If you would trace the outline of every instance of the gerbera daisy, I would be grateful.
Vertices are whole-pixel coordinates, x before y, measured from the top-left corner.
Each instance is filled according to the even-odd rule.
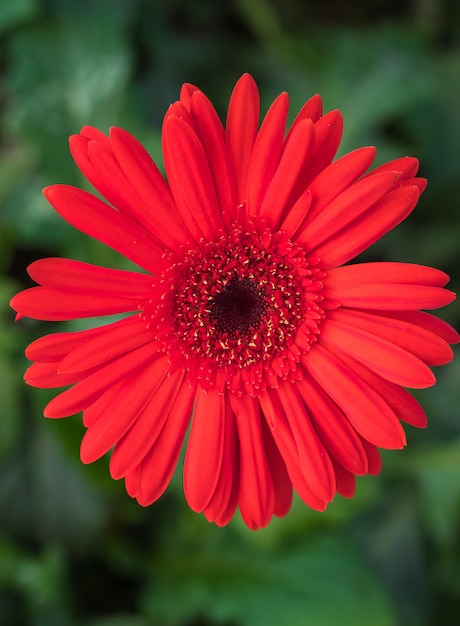
[[[10,303],[19,315],[51,321],[129,313],[122,319],[80,332],[61,332],[36,339],[25,352],[34,363],[26,372],[25,381],[38,388],[69,387],[52,400],[43,411],[46,417],[59,418],[82,412],[86,431],[81,444],[81,460],[89,464],[111,450],[110,471],[114,479],[124,478],[129,495],[146,507],[162,496],[175,469],[189,427],[183,472],[185,496],[190,507],[221,526],[227,524],[238,507],[249,528],[266,527],[273,515],[284,516],[291,506],[293,488],[311,508],[323,511],[336,494],[353,496],[356,476],[381,472],[379,449],[399,449],[407,443],[401,422],[424,428],[427,419],[421,407],[404,388],[427,388],[436,382],[430,367],[450,362],[459,335],[447,323],[420,309],[434,309],[451,303],[455,295],[444,288],[449,276],[434,268],[395,262],[346,264],[407,217],[414,208],[427,181],[416,177],[418,161],[410,157],[398,158],[366,173],[375,156],[374,147],[359,148],[333,162],[342,134],[342,117],[337,110],[324,115],[318,94],[306,102],[287,133],[288,97],[285,92],[275,99],[259,128],[259,93],[253,78],[245,74],[237,83],[230,99],[225,129],[207,96],[193,85],[184,85],[179,99],[166,113],[162,135],[166,180],[138,140],[124,130],[112,127],[108,136],[89,126],[70,138],[70,150],[80,170],[107,201],[65,184],[45,188],[45,197],[69,224],[106,244],[143,269],[139,272],[104,268],[69,259],[51,258],[34,261],[27,271],[40,286],[20,292]]]

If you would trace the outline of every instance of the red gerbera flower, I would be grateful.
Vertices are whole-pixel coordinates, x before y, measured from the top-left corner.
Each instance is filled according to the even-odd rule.
[[[220,525],[228,524],[237,507],[249,528],[265,527],[273,515],[284,516],[291,506],[292,487],[309,507],[323,511],[337,492],[348,498],[354,494],[356,475],[376,474],[382,469],[378,448],[401,449],[406,442],[401,420],[419,428],[427,425],[423,409],[404,388],[426,388],[436,381],[429,367],[452,360],[451,344],[460,338],[448,324],[419,309],[433,309],[451,303],[455,296],[444,288],[449,276],[438,270],[418,265],[385,262],[344,265],[410,215],[427,181],[415,177],[419,162],[409,157],[393,160],[365,174],[375,155],[374,147],[361,148],[333,162],[342,133],[342,119],[338,110],[322,115],[320,96],[314,96],[303,107],[286,135],[288,96],[284,92],[273,102],[259,129],[259,92],[251,76],[244,75],[232,91],[225,130],[208,98],[194,86],[184,85],[179,100],[168,109],[163,126],[163,149],[167,181],[141,145],[128,132],[114,127],[108,136],[89,126],[70,139],[71,151],[79,168],[110,205],[81,189],[55,184],[43,192],[60,215],[76,228],[111,247],[144,269],[144,273],[102,268],[74,260],[51,258],[32,263],[28,273],[40,285],[15,295],[11,306],[22,316],[52,321],[131,312],[124,319],[89,330],[57,333],[35,340],[25,353],[34,362],[24,377],[34,387],[70,387],[51,401],[43,411],[48,418],[62,418],[82,411],[86,432],[81,445],[81,461],[90,463],[113,449],[109,469],[114,479],[125,478],[128,494],[147,506],[163,495],[175,468],[191,420],[184,467],[184,492],[190,507]]]

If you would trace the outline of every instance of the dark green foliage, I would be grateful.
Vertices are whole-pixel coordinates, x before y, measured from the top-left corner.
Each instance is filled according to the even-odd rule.
[[[351,502],[339,497],[324,514],[312,512],[296,500],[289,516],[254,534],[237,518],[225,529],[215,528],[186,508],[179,472],[167,493],[156,505],[144,510],[126,496],[123,485],[109,479],[106,460],[85,468],[79,462],[78,449],[83,430],[79,417],[45,422],[40,413],[53,392],[27,389],[20,380],[27,365],[22,349],[33,339],[58,327],[25,319],[15,326],[7,302],[16,290],[29,285],[24,266],[39,256],[63,255],[107,266],[123,266],[119,256],[64,224],[42,198],[41,187],[58,182],[87,186],[68,155],[67,136],[89,123],[105,130],[120,124],[138,137],[159,162],[161,119],[168,105],[177,98],[182,81],[196,83],[209,95],[223,116],[233,82],[246,70],[259,82],[264,108],[282,89],[290,92],[292,113],[314,92],[322,93],[326,110],[340,107],[346,120],[342,153],[367,143],[379,146],[378,162],[406,154],[417,156],[430,184],[413,216],[366,253],[366,258],[433,264],[453,275],[453,290],[460,288],[460,18],[457,0],[401,2],[368,1],[236,0],[231,3],[142,0],[0,0],[0,625],[17,626],[266,626],[285,624],[292,626],[456,626],[460,619],[460,366],[458,361],[439,372],[436,388],[416,394],[430,417],[430,427],[422,433],[408,427],[408,450],[385,453],[382,476],[358,480],[357,495]],[[454,304],[444,315],[459,326],[460,305]]]

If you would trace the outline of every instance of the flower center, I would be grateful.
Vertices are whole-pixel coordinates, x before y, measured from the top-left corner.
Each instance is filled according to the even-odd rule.
[[[259,325],[261,319],[267,308],[267,304],[264,297],[265,293],[255,282],[246,277],[241,278],[234,276],[212,300],[209,309],[209,317],[218,332],[234,337],[238,334],[243,335],[251,334]]]
[[[319,259],[307,256],[304,249],[290,241],[283,232],[271,233],[264,223],[250,224],[243,228],[236,225],[214,242],[201,242],[193,248],[168,255],[169,267],[155,281],[152,302],[141,314],[174,368],[187,370],[190,383],[198,379],[204,389],[215,385],[221,391],[227,386],[231,391],[255,395],[269,386],[276,387],[278,378],[295,381],[301,375],[299,360],[317,338],[319,325],[324,316],[324,299],[321,294],[323,273],[318,267]]]

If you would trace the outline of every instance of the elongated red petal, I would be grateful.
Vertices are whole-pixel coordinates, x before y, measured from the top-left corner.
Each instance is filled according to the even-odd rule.
[[[396,344],[420,358],[429,365],[442,365],[448,363],[453,357],[453,351],[445,340],[431,332],[415,324],[402,320],[363,311],[342,308],[337,311],[329,311],[328,319],[342,322],[354,327],[370,332]]]
[[[335,493],[335,481],[333,469],[328,452],[315,431],[307,408],[296,386],[289,383],[280,385],[280,394],[283,399],[287,419],[298,448],[299,458],[304,472],[305,478],[313,492],[322,500],[328,502],[332,500]]]
[[[273,481],[265,454],[263,443],[259,405],[256,399],[246,396],[239,397],[233,394],[229,397],[236,415],[237,428],[241,452],[241,461],[240,506],[245,506],[251,518],[258,527],[265,527],[269,522],[274,512],[275,498]]]
[[[263,198],[259,214],[273,230],[277,230],[284,217],[288,217],[289,201],[293,193],[293,190],[314,140],[314,130],[313,123],[309,120],[304,120],[297,125],[285,147],[279,163]]]
[[[347,189],[338,196],[318,214],[298,236],[297,240],[311,249],[320,246],[323,242],[346,229],[354,220],[359,218],[391,188],[395,179],[395,173],[388,172],[361,180]]]
[[[159,384],[153,385],[154,379],[147,382],[152,391],[152,395],[135,422],[129,428],[123,436],[117,440],[110,462],[110,472],[113,479],[118,479],[126,475],[142,462],[160,435],[171,412],[180,406],[177,397],[182,389],[184,376],[183,372],[178,371],[173,374],[160,379]]]
[[[229,401],[228,396],[225,396],[224,437],[224,442],[221,467],[217,483],[214,492],[211,497],[203,512],[208,521],[214,521],[220,525],[224,525],[229,522],[228,514],[232,516],[236,508],[239,483],[239,466],[240,462],[236,428],[235,417]]]
[[[395,189],[387,194],[364,214],[313,250],[310,252],[320,258],[324,269],[327,269],[341,265],[352,259],[365,250],[406,218],[416,206],[420,193],[418,188],[414,186]]]
[[[304,220],[310,208],[312,199],[310,191],[308,189],[295,203],[290,209],[280,227],[280,231],[285,232],[288,238],[292,238],[297,232]]]
[[[236,218],[237,201],[236,184],[234,173],[230,166],[230,161],[225,139],[225,131],[214,108],[208,98],[200,91],[194,91],[191,100],[191,112],[197,129],[197,133],[205,151],[217,196],[220,211],[227,214],[232,221]]]
[[[360,439],[355,430],[340,409],[311,377],[306,376],[298,382],[299,390],[314,422],[314,426],[327,450],[338,462],[351,472],[358,475],[364,475],[367,471],[367,458]]]
[[[40,338],[32,342],[26,349],[26,357],[30,360],[45,362],[57,362],[64,358],[69,352],[88,339],[105,332],[105,330],[116,326],[121,326],[130,322],[129,318],[116,321],[110,324],[82,331],[53,333]]]
[[[110,269],[74,260],[60,258],[46,258],[33,262],[28,268],[29,276],[38,283],[45,287],[84,292],[94,292],[115,297],[130,298],[138,300],[145,300],[151,297],[153,280],[152,275],[129,271]]]
[[[309,189],[312,196],[312,207],[307,222],[312,220],[333,200],[353,183],[368,169],[375,157],[376,151],[375,147],[364,147],[353,151],[343,156],[327,166],[319,173],[309,185]]]
[[[305,120],[309,120],[315,123],[318,121],[322,114],[322,100],[320,94],[316,94],[308,100],[305,103],[301,108],[295,118],[286,136],[286,144],[290,139],[291,135],[300,123]]]
[[[192,510],[199,512],[203,511],[211,500],[217,485],[223,461],[225,434],[225,397],[214,389],[210,389],[206,394],[203,390],[198,391],[184,464],[184,490],[187,501]]]
[[[401,387],[384,379],[361,363],[343,352],[340,357],[343,362],[348,364],[349,368],[354,371],[384,399],[394,412],[398,419],[418,428],[425,428],[427,425],[427,418],[425,413],[420,405],[410,393]]]
[[[114,154],[112,146],[91,140],[87,145],[88,155],[99,178],[103,182],[104,188],[109,190],[110,195],[107,199],[121,212],[134,221],[146,226],[144,217],[147,213],[143,199],[138,195],[137,190],[132,188],[127,178]]]
[[[446,289],[432,286],[413,284],[387,283],[343,284],[324,290],[323,295],[339,302],[344,306],[365,309],[397,310],[432,309],[439,308],[451,303],[456,297],[454,293]]]
[[[90,463],[101,457],[113,447],[135,422],[166,375],[165,370],[159,361],[148,364],[143,368],[126,375],[124,379],[117,387],[102,413],[86,432],[81,443],[80,456],[83,463]]]
[[[91,126],[86,125],[82,127],[80,132],[81,136],[91,140],[96,140],[108,144],[110,143],[108,136],[98,129]]]
[[[129,494],[137,499],[140,505],[147,506],[158,499],[164,492],[170,481],[177,465],[184,439],[189,423],[196,391],[195,387],[183,384],[179,391],[176,402],[167,419],[160,434],[139,466],[126,476],[126,486]],[[130,481],[135,487],[134,494],[129,488]]]
[[[282,149],[289,104],[287,93],[283,93],[274,100],[263,121],[255,142],[249,165],[247,184],[247,212],[251,218],[259,214],[263,199],[280,160]]]
[[[306,480],[305,473],[300,460],[296,441],[288,425],[284,409],[278,392],[269,389],[260,395],[259,400],[263,413],[275,442],[286,465],[286,468],[293,486],[300,498],[309,506],[315,510],[322,511],[326,510],[327,502],[319,498],[312,490]]]
[[[418,311],[378,311],[378,314],[387,317],[389,317],[404,321],[421,327],[440,337],[449,344],[453,345],[460,342],[460,335],[452,326],[445,321],[429,313]]]
[[[46,362],[44,363],[34,363],[27,369],[24,375],[24,380],[31,386],[41,388],[52,388],[70,385],[81,379],[81,373],[77,374],[73,373],[69,374],[60,374],[58,371],[59,362]]]
[[[260,103],[258,88],[253,78],[248,74],[244,74],[237,82],[232,93],[229,103],[226,124],[226,143],[229,154],[231,168],[235,172],[238,204],[246,203],[246,195],[248,171],[252,153],[259,125]]]
[[[146,209],[143,213],[142,222],[156,237],[175,250],[180,244],[191,240],[191,235],[180,215],[175,204],[168,184],[158,168],[148,153],[138,141],[126,131],[120,128],[111,128],[110,137],[115,155],[132,187],[142,199]]]
[[[305,163],[303,172],[304,176],[299,178],[299,189],[304,190],[306,185],[310,183],[322,170],[330,164],[337,152],[343,132],[343,118],[339,110],[333,110],[318,119],[314,126],[314,145],[307,163]]]
[[[366,175],[370,176],[376,173],[391,171],[398,172],[400,180],[404,180],[415,176],[419,167],[419,163],[417,159],[413,157],[405,156],[407,157],[400,157],[389,161],[375,168]]]
[[[128,320],[126,324],[114,326],[81,343],[67,354],[63,359],[59,367],[60,373],[69,373],[82,371],[100,366],[136,348],[149,343],[153,354],[156,347],[151,334],[145,330],[145,322],[136,316]]]
[[[76,290],[61,291],[63,290],[41,287],[34,287],[18,293],[11,301],[12,308],[26,316],[36,319],[47,321],[60,321],[80,318],[114,314],[135,311],[141,308],[136,300],[107,295],[99,295],[95,293],[82,293]]]
[[[406,443],[406,437],[398,419],[383,398],[378,394],[353,370],[348,367],[337,355],[321,346],[316,344],[302,360],[304,366],[316,381],[340,407],[359,434],[370,442],[382,448],[391,449],[401,449]]]
[[[165,120],[163,132],[163,141],[166,172],[177,207],[184,222],[197,241],[204,237],[209,240],[215,239],[218,232],[222,225],[221,215],[212,176],[203,146],[193,129],[181,118],[171,115]]]
[[[433,385],[436,381],[432,372],[423,362],[411,353],[390,341],[355,326],[350,326],[340,321],[329,319],[322,327],[320,341],[333,351],[345,352],[384,378],[399,385],[415,389],[425,388]]]
[[[136,349],[124,355],[112,363],[102,367],[71,388],[52,399],[45,408],[44,413],[47,418],[60,418],[75,414],[90,406],[105,390],[131,372],[142,367],[147,363],[155,361],[159,369],[168,372],[168,365],[166,359],[152,354],[151,347],[147,345]]]
[[[149,238],[147,232],[128,218],[111,208],[103,202],[85,191],[66,185],[54,185],[44,189],[44,195],[62,217],[73,226],[82,232],[104,243],[135,263],[153,273],[157,272],[165,264],[162,260],[163,251]]]
[[[124,207],[122,198],[112,191],[111,186],[107,186],[105,182],[100,176],[95,167],[89,155],[88,147],[90,142],[96,139],[80,134],[76,134],[69,137],[69,147],[73,158],[79,169],[96,190],[114,206],[117,206],[121,211]],[[99,131],[96,131],[105,138],[102,142],[107,149],[110,149],[110,142],[108,138]],[[129,215],[129,206],[126,211]]]
[[[449,276],[440,270],[430,267],[408,263],[386,262],[373,262],[369,263],[361,263],[335,268],[328,270],[326,278],[322,281],[325,289],[337,287],[346,284],[389,283],[414,284],[441,287],[445,286],[449,280]]]

